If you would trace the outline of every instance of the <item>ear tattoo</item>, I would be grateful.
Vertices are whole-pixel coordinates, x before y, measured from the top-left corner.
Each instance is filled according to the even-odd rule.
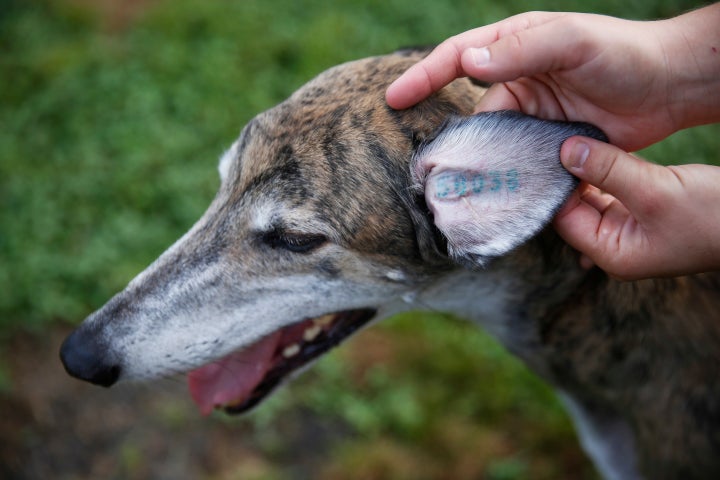
[[[447,237],[449,253],[454,260],[470,266],[482,266],[491,258],[505,254],[536,234],[548,223],[579,182],[560,163],[559,154],[562,143],[571,136],[583,135],[607,142],[605,134],[592,125],[576,122],[547,121],[512,111],[482,112],[468,117],[451,117],[441,128],[433,140],[419,147],[411,164],[412,174],[417,187],[423,192],[437,227]]]

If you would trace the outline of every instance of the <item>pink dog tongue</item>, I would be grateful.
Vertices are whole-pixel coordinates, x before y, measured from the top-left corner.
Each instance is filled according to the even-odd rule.
[[[276,332],[240,352],[231,354],[217,361],[194,370],[188,373],[188,384],[191,396],[203,415],[208,415],[214,408],[228,403],[241,401],[249,395],[262,379],[270,366],[271,362],[281,336],[281,332]]]

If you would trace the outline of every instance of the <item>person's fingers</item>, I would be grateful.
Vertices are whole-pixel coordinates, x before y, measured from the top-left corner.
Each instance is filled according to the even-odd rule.
[[[635,225],[634,220],[627,209],[616,199],[608,195],[601,195],[597,190],[584,195],[576,191],[558,213],[553,221],[553,225],[558,233],[568,244],[581,253],[580,262],[581,266],[587,269],[597,264],[604,268],[610,267],[614,271],[619,269],[614,265],[618,261],[622,262],[621,255],[619,248],[621,236],[627,233],[628,225]]]
[[[601,215],[605,213],[612,207],[624,215],[630,214],[625,207],[614,197],[583,181],[576,190],[571,195],[555,216],[559,218],[566,215],[579,206],[583,208],[588,207]]]
[[[446,85],[456,78],[466,76],[461,70],[460,58],[462,43],[458,41],[456,36],[447,40],[434,49],[427,57],[411,67],[390,85],[386,92],[386,100],[389,106],[396,109],[402,109],[412,106]]]
[[[519,100],[515,95],[513,91],[508,88],[508,84],[504,83],[496,83],[489,88],[481,98],[475,108],[474,113],[504,110],[512,110],[521,111],[521,106]]]
[[[652,200],[654,194],[658,186],[663,167],[647,162],[612,145],[589,138],[576,136],[570,138],[564,142],[561,148],[561,160],[564,166],[573,174],[582,180],[615,197],[631,211],[635,214],[641,214]]]
[[[469,75],[464,69],[461,57],[464,51],[471,47],[479,48],[490,44],[505,35],[511,35],[519,29],[526,29],[544,23],[560,14],[550,12],[531,12],[512,17],[497,23],[477,28],[460,34],[448,39],[436,47],[427,57],[411,67],[388,87],[386,94],[386,101],[392,107],[398,109],[410,107],[446,85],[457,78]],[[482,50],[473,62],[482,62]]]
[[[590,205],[601,213],[603,213],[612,203],[616,201],[615,197],[585,182],[583,182],[578,190],[582,201]]]
[[[638,252],[648,253],[648,222],[652,224],[654,216],[663,209],[663,185],[672,185],[674,179],[667,177],[666,169],[642,160],[612,145],[583,137],[571,137],[561,146],[561,161],[568,170],[590,185],[575,193],[573,198],[563,207],[554,220],[555,229],[566,242],[613,276],[626,279],[637,278],[642,270],[642,256]]]
[[[551,120],[564,120],[568,119],[555,93],[549,84],[549,79],[538,76],[538,78],[521,78],[515,81],[493,84],[481,98],[475,109],[475,113],[483,111],[510,110],[517,110],[529,115]]]
[[[582,253],[587,255],[588,251],[588,246],[594,246],[595,234],[602,220],[602,213],[591,205],[583,201],[579,192],[576,190],[570,197],[556,215],[553,221],[553,225],[560,236],[571,246]]]
[[[491,82],[504,82],[543,73],[570,69],[579,66],[590,53],[589,43],[582,41],[587,34],[573,21],[562,21],[566,14],[556,14],[551,20],[540,24],[534,24],[532,29],[520,26],[488,45],[473,45],[461,50],[460,65],[456,70],[464,72],[468,75]],[[572,38],[577,42],[571,50],[567,48],[567,38]]]

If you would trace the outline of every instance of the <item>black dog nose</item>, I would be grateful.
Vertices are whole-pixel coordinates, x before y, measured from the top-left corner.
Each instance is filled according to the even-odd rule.
[[[73,377],[106,387],[113,385],[119,378],[121,371],[121,367],[110,359],[105,346],[88,337],[82,329],[78,329],[69,335],[62,344],[60,351],[60,358],[67,372]]]

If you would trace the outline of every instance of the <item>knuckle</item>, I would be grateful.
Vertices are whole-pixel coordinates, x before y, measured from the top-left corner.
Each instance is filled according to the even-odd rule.
[[[516,53],[516,55],[523,51],[523,47],[524,43],[521,33],[516,31],[511,34],[506,38],[511,48],[511,51]]]
[[[604,190],[613,182],[614,177],[622,175],[621,166],[623,152],[616,149],[611,150],[603,148],[591,150],[590,155],[596,158],[590,158],[589,168],[596,171],[591,171],[592,176],[597,180],[591,183]]]
[[[435,50],[437,59],[441,59],[444,64],[450,64],[452,72],[455,78],[459,77],[463,75],[461,58],[463,49],[457,36],[448,39],[441,43]],[[427,72],[432,82],[437,83],[441,82],[441,80],[435,80],[435,75],[431,75],[431,72]],[[444,72],[438,76],[446,75],[448,73]]]
[[[638,273],[638,266],[633,256],[629,255],[625,255],[615,250],[606,250],[601,257],[597,261],[598,266],[603,270],[611,277],[617,280],[626,281],[634,279]]]
[[[672,189],[664,182],[649,175],[650,179],[646,178],[642,185],[638,187],[638,200],[636,210],[636,215],[641,218],[655,218],[668,209],[673,201]]]

